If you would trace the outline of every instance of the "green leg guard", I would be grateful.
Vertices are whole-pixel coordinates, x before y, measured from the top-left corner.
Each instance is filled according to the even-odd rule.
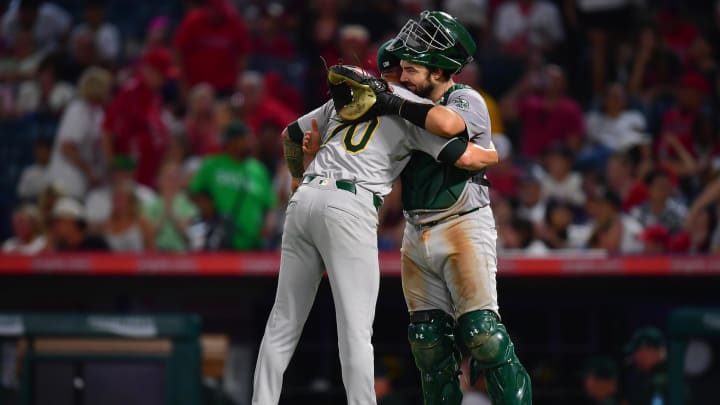
[[[462,400],[462,393],[458,379],[461,357],[456,347],[453,335],[455,323],[453,317],[439,310],[413,312],[410,317],[411,322],[408,328],[408,337],[413,355],[417,366],[421,374],[424,405],[460,405]]]
[[[485,374],[489,395],[493,405],[532,405],[532,389],[529,375],[520,362],[514,351],[514,346],[504,326],[499,321],[498,317],[494,312],[487,310],[480,310],[467,313],[461,316],[458,321],[458,336],[468,348],[472,356],[470,382],[474,383],[481,374]]]

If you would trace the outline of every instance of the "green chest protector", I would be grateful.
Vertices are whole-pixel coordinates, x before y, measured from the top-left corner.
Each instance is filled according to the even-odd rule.
[[[457,168],[450,163],[439,163],[432,156],[420,151],[414,151],[408,164],[401,174],[402,186],[402,202],[405,210],[409,211],[421,209],[436,210],[449,208],[456,202],[462,193],[469,179],[479,175],[484,178],[483,171],[472,172]],[[439,101],[438,105],[446,105],[450,94],[454,91],[460,89],[471,89],[471,87],[463,84],[455,84],[446,91]],[[466,132],[463,136],[468,136]]]

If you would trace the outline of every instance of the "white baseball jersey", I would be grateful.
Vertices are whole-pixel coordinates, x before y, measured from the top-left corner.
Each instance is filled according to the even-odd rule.
[[[356,124],[348,124],[342,123],[336,113],[333,102],[329,101],[324,105],[297,119],[297,127],[290,125],[288,131],[299,130],[303,133],[311,129],[311,119],[316,118],[322,141],[322,145],[314,160],[305,171],[305,175],[315,175],[344,180],[350,180],[373,192],[384,196],[390,192],[393,183],[408,162],[413,150],[419,150],[429,155],[439,162],[454,163],[466,148],[465,143],[457,139],[448,139],[433,135],[397,116],[382,116]],[[397,87],[393,90],[401,97],[417,102],[429,102],[402,88]]]

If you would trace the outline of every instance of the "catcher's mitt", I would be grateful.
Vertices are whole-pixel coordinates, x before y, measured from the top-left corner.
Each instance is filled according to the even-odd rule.
[[[382,113],[377,103],[379,94],[390,92],[387,83],[383,80],[374,77],[354,66],[342,65],[333,65],[328,70],[328,79],[330,91],[337,114],[343,121],[350,123],[364,121]]]

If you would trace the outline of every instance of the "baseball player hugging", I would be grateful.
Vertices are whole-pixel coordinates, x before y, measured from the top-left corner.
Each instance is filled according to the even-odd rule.
[[[348,404],[355,405],[375,404],[373,351],[371,337],[380,277],[377,247],[377,209],[415,150],[420,151],[433,162],[442,162],[466,170],[480,170],[498,160],[496,151],[472,146],[464,136],[437,137],[396,115],[381,115],[375,92],[388,91],[386,83],[350,66],[332,66],[328,78],[332,99],[289,125],[283,132],[285,158],[297,189],[288,204],[281,247],[280,271],[276,296],[260,347],[254,377],[253,405],[277,405],[281,392],[283,376],[298,342],[324,272],[328,275],[336,311],[339,353]],[[319,136],[322,145],[307,169],[303,170],[303,140],[306,133]],[[418,104],[428,102],[399,87],[394,94]]]

